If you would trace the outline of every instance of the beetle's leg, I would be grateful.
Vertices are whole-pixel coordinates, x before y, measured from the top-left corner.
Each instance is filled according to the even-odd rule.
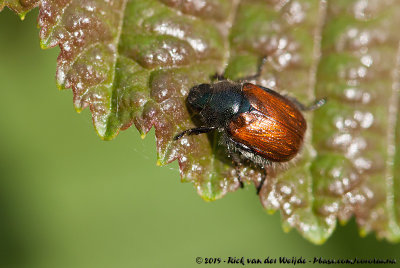
[[[259,195],[260,191],[262,188],[266,179],[267,175],[267,169],[265,166],[263,170],[264,171],[264,175],[261,180],[259,185],[257,186],[256,191],[257,189],[256,194]]]
[[[300,102],[295,98],[290,96],[284,96],[292,102],[302,111],[312,111],[317,109],[325,104],[327,100],[326,98],[322,98],[315,101],[310,105],[307,106]]]
[[[258,80],[258,79],[261,75],[262,69],[265,64],[267,60],[267,57],[265,56],[261,58],[259,63],[257,67],[257,71],[256,74],[244,77],[237,80],[235,81],[238,82],[244,82],[250,80]]]
[[[327,103],[327,98],[323,98],[316,100],[316,101],[307,107],[305,111],[312,111],[317,109],[324,105],[325,105],[326,101]]]
[[[199,127],[197,128],[189,129],[182,132],[178,134],[174,137],[174,140],[178,140],[184,136],[185,135],[196,135],[204,133],[207,133],[211,131],[217,129],[214,127]]]
[[[235,153],[231,153],[230,155],[232,159],[232,161],[234,164],[237,176],[240,186],[240,188],[244,188],[244,185],[241,179],[240,174],[240,158]]]
[[[211,78],[212,81],[216,81],[214,80],[220,81],[227,80],[227,78],[223,75],[225,74],[221,74],[215,73]]]

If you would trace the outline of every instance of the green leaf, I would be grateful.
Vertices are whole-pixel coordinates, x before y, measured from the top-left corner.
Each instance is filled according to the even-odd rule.
[[[133,123],[143,136],[154,126],[156,131],[158,164],[164,165],[178,159],[183,182],[192,182],[203,200],[215,200],[239,188],[238,176],[217,135],[202,135],[185,137],[178,141],[172,141],[175,134],[194,126],[185,106],[185,97],[194,85],[209,82],[212,75],[225,69],[227,77],[235,79],[256,73],[257,61],[266,54],[268,59],[258,83],[309,104],[316,98],[328,97],[328,104],[313,113],[307,113],[308,130],[303,151],[285,168],[267,169],[268,176],[260,195],[261,202],[267,211],[281,210],[284,231],[296,227],[303,236],[314,243],[322,243],[333,233],[337,219],[344,223],[354,214],[363,236],[374,230],[378,237],[393,241],[400,240],[400,125],[398,121],[400,64],[399,39],[400,5],[393,0],[350,1],[346,0],[325,1],[311,0],[297,1],[163,0],[95,1],[40,1],[39,22],[42,48],[60,46],[61,52],[58,59],[57,82],[60,88],[71,88],[74,93],[74,104],[78,112],[90,106],[96,131],[102,139],[110,140]],[[244,162],[239,175],[245,182],[258,184],[263,175],[262,171]],[[0,1],[0,9],[6,5],[22,14],[35,4],[24,7],[20,2]]]
[[[320,14],[324,24],[320,30],[321,38],[317,36],[319,55],[316,76],[311,78],[315,85],[311,85],[317,98],[327,96],[329,100],[328,104],[314,113],[313,119],[308,121],[312,124],[309,153],[295,167],[282,174],[267,188],[261,198],[267,209],[281,209],[285,226],[298,228],[305,237],[315,243],[321,243],[326,240],[335,228],[337,218],[344,223],[354,214],[360,229],[360,234],[365,235],[372,231],[376,231],[378,237],[394,242],[400,240],[399,213],[397,208],[399,204],[399,167],[393,163],[399,159],[399,136],[395,137],[395,130],[398,116],[399,48],[400,35],[396,28],[399,22],[400,5],[393,5],[392,1],[329,1],[321,5]]]
[[[395,132],[398,118],[399,80],[399,46],[400,34],[396,27],[400,22],[400,6],[393,1],[350,2],[341,0],[335,1],[328,5],[321,45],[322,56],[319,65],[315,90],[317,95],[329,95],[330,99],[329,109],[321,110],[315,113],[313,143],[317,152],[317,156],[312,165],[311,172],[315,182],[313,188],[315,195],[314,210],[327,217],[338,217],[341,222],[346,222],[354,213],[363,236],[372,231],[376,231],[378,238],[387,238],[391,242],[400,240],[400,216],[398,208],[400,175],[393,162],[400,152]],[[319,122],[325,122],[324,126]]]

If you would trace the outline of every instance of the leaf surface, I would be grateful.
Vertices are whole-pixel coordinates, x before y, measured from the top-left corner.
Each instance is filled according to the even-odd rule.
[[[400,149],[400,126],[398,122],[399,88],[399,32],[396,28],[400,21],[400,4],[394,0],[349,1],[345,0],[326,1],[310,0],[299,1],[257,0],[238,1],[222,0],[131,0],[109,1],[45,0],[40,2],[39,26],[42,48],[58,46],[62,49],[58,59],[57,82],[60,88],[71,88],[74,93],[74,104],[78,112],[90,106],[95,128],[101,138],[107,140],[114,138],[118,133],[134,124],[143,136],[154,126],[156,134],[158,164],[163,165],[178,159],[182,181],[192,182],[202,198],[206,200],[215,200],[238,188],[238,175],[244,180],[258,185],[264,172],[245,162],[237,173],[217,134],[190,136],[174,142],[173,137],[179,132],[195,126],[185,106],[185,98],[192,86],[202,83],[208,83],[212,75],[226,71],[226,76],[235,79],[254,74],[260,57],[267,55],[268,60],[257,83],[296,98],[304,103],[310,103],[317,98],[328,97],[328,104],[314,112],[305,114],[308,124],[307,136],[301,154],[285,168],[267,168],[268,177],[260,194],[260,200],[267,211],[281,210],[284,229],[297,228],[305,238],[315,243],[322,243],[332,234],[338,218],[343,223],[355,214],[362,235],[374,230],[378,236],[393,241],[400,240]],[[0,10],[7,5],[21,15],[36,5],[36,1],[0,1]]]

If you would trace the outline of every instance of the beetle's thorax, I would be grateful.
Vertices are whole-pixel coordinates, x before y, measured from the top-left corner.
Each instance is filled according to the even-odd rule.
[[[200,118],[206,126],[211,126],[219,128],[224,128],[235,115],[248,111],[250,108],[250,104],[247,99],[243,95],[242,88],[242,84],[229,81],[221,81],[213,84],[202,84],[191,89],[187,100],[190,108],[198,112],[200,116]]]

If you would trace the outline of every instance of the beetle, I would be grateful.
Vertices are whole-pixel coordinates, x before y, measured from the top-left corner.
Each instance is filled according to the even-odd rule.
[[[189,110],[199,116],[201,126],[183,131],[175,136],[173,140],[178,140],[186,135],[196,135],[213,131],[222,132],[221,139],[233,161],[238,175],[238,171],[242,157],[265,169],[276,163],[288,162],[298,154],[302,146],[307,124],[302,112],[314,110],[325,104],[326,99],[322,98],[307,106],[292,97],[282,95],[271,89],[247,82],[249,80],[256,79],[260,76],[262,68],[266,61],[266,56],[261,61],[255,75],[243,78],[236,81],[227,80],[223,75],[215,75],[220,80],[214,83],[197,85],[190,89],[186,102]],[[258,195],[263,185],[267,174],[266,173],[256,190]],[[239,176],[240,187],[244,186]]]

